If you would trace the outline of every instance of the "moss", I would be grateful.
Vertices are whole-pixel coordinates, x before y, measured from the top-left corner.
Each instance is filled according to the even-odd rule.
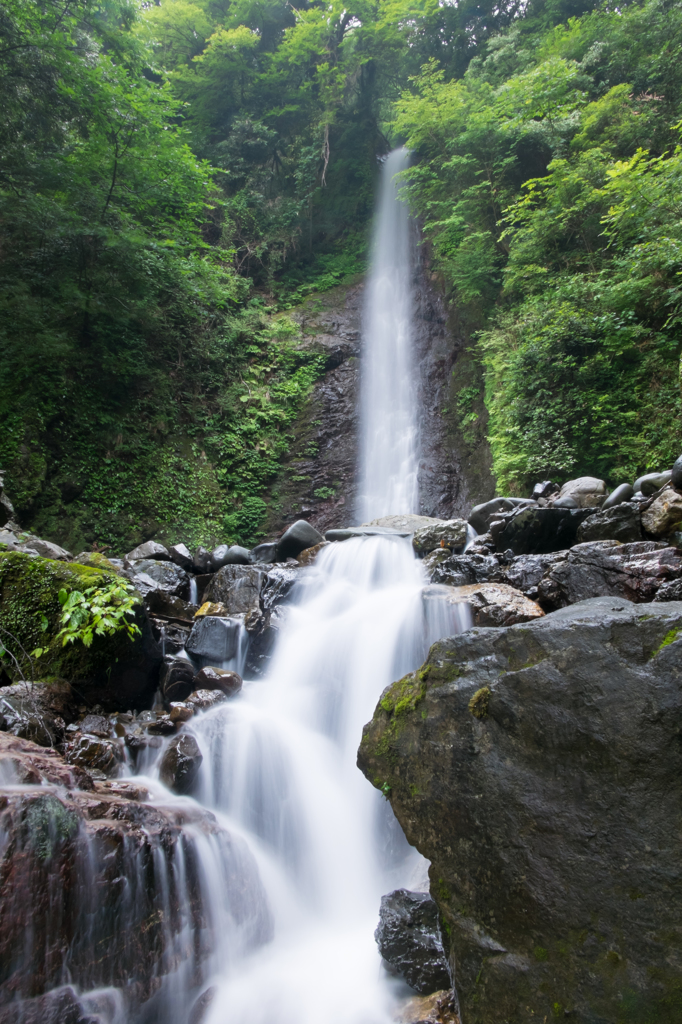
[[[675,627],[668,632],[652,655],[653,658],[662,651],[666,647],[675,642],[681,631],[680,627]]]
[[[77,832],[79,825],[78,815],[67,809],[59,800],[52,796],[40,797],[31,803],[26,814],[24,822],[26,842],[41,861],[50,860],[57,845],[70,838]]]
[[[380,706],[387,714],[399,717],[413,711],[424,698],[426,693],[426,686],[422,672],[409,674],[396,682],[386,690],[380,701]]]
[[[485,686],[476,691],[470,700],[468,706],[469,711],[478,719],[483,719],[487,717],[488,713],[489,702],[491,691],[489,687]]]
[[[547,961],[549,955],[548,950],[540,946],[536,946],[533,951],[535,959],[539,962],[543,962]]]

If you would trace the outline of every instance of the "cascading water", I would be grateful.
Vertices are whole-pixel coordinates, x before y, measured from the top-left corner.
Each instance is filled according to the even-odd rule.
[[[171,852],[155,851],[146,875],[161,892],[161,918],[170,930],[169,965],[158,964],[164,978],[158,993],[127,1024],[294,1024],[390,1024],[397,986],[382,969],[373,936],[382,894],[400,885],[410,885],[425,863],[407,844],[386,800],[360,775],[355,763],[361,732],[385,686],[420,665],[433,641],[467,627],[467,609],[423,595],[424,575],[407,538],[388,536],[355,538],[323,548],[314,565],[302,570],[291,593],[267,677],[246,683],[240,695],[198,717],[185,728],[198,742],[204,758],[195,799],[173,796],[154,778],[159,768],[144,762],[151,777],[136,780],[175,816],[200,812],[195,800],[216,814],[215,836],[195,828]],[[398,149],[385,162],[368,302],[363,362],[362,519],[417,510],[417,449],[410,346],[410,228],[407,210],[396,194],[395,175],[407,165],[407,152]],[[188,854],[197,879],[193,908],[174,909],[164,893],[174,886],[182,904]],[[136,932],[136,897],[131,886],[141,872],[136,859],[126,892],[131,914],[120,926]],[[123,1024],[119,1003],[115,1012],[98,1011],[101,1022]],[[261,880],[248,882],[250,857],[257,865]],[[90,1011],[97,1001],[91,992],[81,1004]],[[240,893],[253,906],[236,908]],[[101,986],[114,978],[96,976]],[[212,937],[206,946],[196,935]]]
[[[365,310],[362,361],[361,421],[361,474],[359,512],[363,523],[385,515],[417,512],[418,508],[418,441],[416,395],[414,384],[412,340],[413,309],[412,227],[407,206],[400,198],[396,176],[409,165],[409,152],[403,147],[392,152],[384,161]]]

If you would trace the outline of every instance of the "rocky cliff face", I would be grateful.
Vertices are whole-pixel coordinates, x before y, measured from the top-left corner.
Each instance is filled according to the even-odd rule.
[[[478,628],[435,644],[423,669],[392,685],[382,698],[362,738],[358,763],[369,779],[387,794],[408,838],[431,862],[431,891],[439,905],[464,1019],[469,1024],[568,1019],[583,1022],[673,1023],[682,1019],[682,946],[679,838],[682,827],[682,603],[634,605],[623,599],[604,597],[581,602],[531,623],[498,629]]]
[[[356,522],[355,503],[357,483],[361,346],[364,287],[361,281],[349,288],[339,288],[313,297],[293,315],[301,326],[302,346],[315,348],[324,355],[326,371],[293,427],[293,443],[281,471],[268,496],[272,505],[266,531],[269,535],[302,516],[322,531]],[[416,269],[415,358],[420,415],[420,511],[425,515],[446,518],[456,517],[494,494],[490,455],[485,436],[486,413],[482,402],[482,371],[467,352],[462,334],[423,261]]]

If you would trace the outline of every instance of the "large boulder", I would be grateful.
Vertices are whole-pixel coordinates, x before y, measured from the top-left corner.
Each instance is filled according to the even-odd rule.
[[[628,483],[623,483],[615,488],[601,506],[602,510],[606,510],[616,506],[624,502],[628,502],[633,498],[635,491],[633,487]]]
[[[155,541],[148,541],[139,545],[125,556],[127,561],[131,562],[150,559],[153,560],[171,560],[171,553],[165,546]],[[174,557],[172,560],[177,561]]]
[[[566,1016],[578,1022],[676,1021],[682,982],[679,832],[682,827],[682,602],[634,605],[622,599],[595,598],[518,627],[472,630],[435,644],[424,667],[386,690],[363,736],[357,762],[370,781],[387,795],[409,842],[431,861],[431,890],[443,918],[463,1019],[472,1024],[552,1020]]]
[[[196,739],[190,733],[183,733],[171,740],[164,753],[159,766],[159,778],[167,787],[179,794],[185,794],[191,791],[196,782],[203,759]]]
[[[671,472],[671,483],[677,490],[682,491],[682,455],[680,455],[673,465]]]
[[[462,548],[467,541],[467,521],[459,519],[455,519],[420,529],[415,532],[412,539],[412,546],[417,555],[425,555],[440,547],[455,550]]]
[[[497,497],[474,507],[467,521],[478,534],[485,534],[488,530],[492,519],[500,514],[513,511],[517,508],[530,505],[535,506],[536,502],[532,499],[524,499],[505,497]]]
[[[178,598],[184,601],[189,600],[190,586],[189,576],[185,570],[172,562],[150,559],[144,559],[133,561],[129,560],[131,579],[139,591],[145,596],[151,592],[159,592],[169,597]]]
[[[186,650],[199,665],[221,665],[236,658],[239,652],[243,623],[237,618],[214,616],[202,616],[195,621],[186,644]]]
[[[289,527],[280,539],[277,546],[278,560],[285,561],[288,557],[295,558],[303,551],[324,541],[323,536],[309,523],[305,520],[298,520]]]
[[[375,932],[375,939],[382,957],[390,973],[400,975],[416,992],[428,994],[450,988],[451,983],[449,967],[441,938],[438,917],[438,909],[430,894],[399,889],[382,897],[379,924]]]
[[[682,493],[668,486],[661,494],[656,497],[649,507],[642,512],[642,524],[646,532],[655,537],[663,537],[667,536],[678,528],[682,522]]]
[[[437,550],[425,558],[422,564],[427,573],[430,582],[435,583],[447,584],[455,587],[484,582],[490,580],[500,567],[496,557],[479,553],[468,552],[461,554],[451,554],[448,550],[442,553]]]
[[[403,531],[411,534],[420,529],[442,524],[445,520],[432,517],[416,515],[417,514],[400,514],[383,516],[361,525],[365,527],[381,527]]]
[[[87,646],[79,639],[65,645],[60,637],[62,608],[59,598],[60,591],[83,593],[92,589],[106,589],[126,582],[120,578],[80,564],[49,560],[17,552],[0,552],[0,627],[7,631],[2,640],[18,659],[25,677],[40,680],[66,679],[90,705],[99,703],[107,710],[124,710],[148,705],[156,688],[161,649],[153,637],[148,619],[142,604],[137,604],[134,621],[141,632],[131,638],[123,628],[110,635],[95,635],[91,645]],[[40,649],[40,654],[27,660],[24,653]]]
[[[492,524],[490,531],[497,551],[511,550],[515,555],[548,553],[565,549],[575,543],[578,529],[583,520],[594,513],[589,509],[555,508],[545,508],[532,506],[523,508],[505,516],[502,520]]]
[[[72,554],[65,549],[54,543],[37,537],[30,536],[17,546],[16,550],[27,552],[33,552],[43,558],[59,561],[69,561],[73,558]]]
[[[642,532],[640,510],[637,502],[624,502],[597,512],[590,516],[579,525],[576,538],[578,543],[602,540],[615,540],[625,543],[635,542],[642,540]]]
[[[567,481],[561,488],[557,500],[568,498],[574,499],[578,508],[591,508],[600,507],[606,499],[608,492],[605,481],[597,478],[587,476]]]
[[[424,601],[445,601],[450,604],[469,606],[474,626],[507,626],[516,623],[531,621],[544,615],[540,606],[513,588],[503,583],[484,582],[475,584],[456,587],[434,584],[424,589]]]
[[[260,610],[260,593],[265,580],[265,571],[252,566],[232,565],[224,565],[215,575],[204,594],[204,601],[220,603],[225,607],[228,615],[247,615]]]
[[[640,492],[646,496],[652,495],[671,481],[672,471],[665,471],[661,473],[650,473],[642,476],[637,479],[634,484],[634,492]]]

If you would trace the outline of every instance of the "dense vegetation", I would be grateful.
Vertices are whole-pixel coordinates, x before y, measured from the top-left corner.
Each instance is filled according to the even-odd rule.
[[[680,377],[682,156],[677,125],[682,118],[682,12],[664,0],[595,9],[579,0],[442,4],[432,0],[360,0],[348,5],[312,0],[295,8],[283,0],[0,0],[0,236],[0,459],[21,521],[75,548],[98,542],[118,550],[160,531],[193,540],[257,538],[265,509],[264,494],[290,441],[288,429],[323,366],[318,354],[297,344],[297,327],[286,312],[310,293],[351,278],[363,269],[377,155],[403,140],[415,151],[408,191],[461,326],[482,366],[499,488],[521,488],[538,476],[597,471],[613,481],[668,464],[680,449]],[[466,421],[477,388],[469,387],[458,403]]]

